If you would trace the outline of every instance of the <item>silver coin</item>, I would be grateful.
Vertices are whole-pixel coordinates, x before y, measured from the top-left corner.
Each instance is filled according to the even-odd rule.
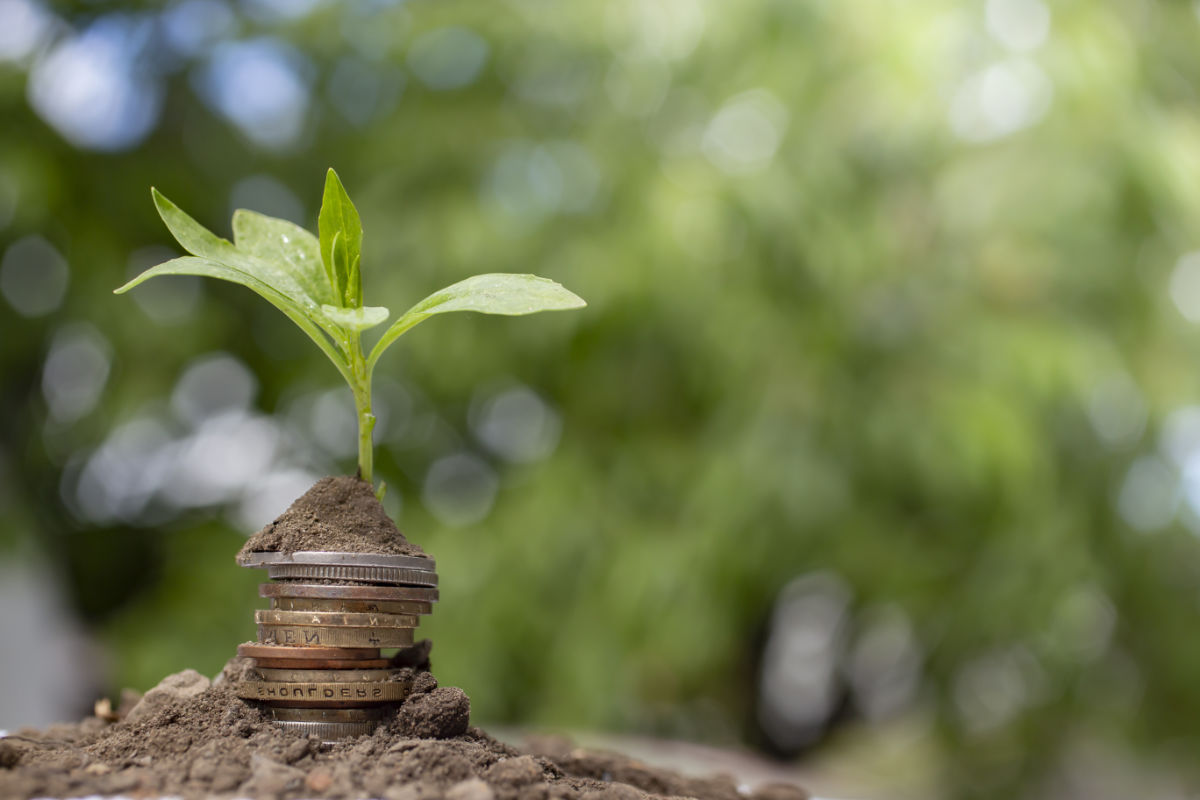
[[[388,713],[385,707],[378,706],[362,708],[329,708],[315,707],[297,708],[282,706],[259,706],[274,720],[309,722],[376,722]]]
[[[267,565],[268,575],[271,579],[292,579],[350,581],[367,583],[424,586],[436,586],[438,582],[438,575],[431,571],[392,567],[375,567],[371,566],[281,563]]]
[[[305,736],[319,738],[324,742],[332,743],[345,738],[372,734],[378,724],[378,720],[359,722],[329,722],[274,719],[272,723],[283,729],[293,731]]]
[[[431,572],[436,569],[436,562],[432,557],[366,553],[354,553],[330,551],[300,551],[292,553],[270,552],[252,552],[239,559],[239,564],[248,567],[260,567],[275,564],[298,564],[349,565],[371,567],[388,567],[427,571]]]

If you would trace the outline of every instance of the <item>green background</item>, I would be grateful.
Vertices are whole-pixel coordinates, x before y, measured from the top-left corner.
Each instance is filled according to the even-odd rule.
[[[170,241],[149,200],[151,184],[222,236],[239,196],[314,229],[325,167],[335,166],[363,216],[366,303],[402,310],[431,291],[476,272],[533,272],[559,281],[589,301],[587,310],[518,319],[460,315],[426,321],[389,352],[378,373],[391,418],[380,435],[376,466],[402,530],[438,558],[443,600],[426,623],[439,679],[469,691],[476,721],[647,733],[767,748],[755,719],[756,668],[776,597],[792,579],[821,572],[846,586],[854,619],[899,613],[920,647],[920,686],[884,720],[859,713],[852,698],[809,756],[916,738],[925,797],[1067,797],[1089,781],[1168,798],[1200,785],[1194,756],[1200,746],[1200,553],[1188,409],[1200,396],[1186,254],[1200,247],[1200,20],[1192,3],[884,2],[310,3],[297,15],[268,2],[198,6],[226,23],[187,48],[172,44],[165,11],[145,3],[59,4],[38,48],[0,64],[0,242],[6,251],[36,235],[69,266],[63,301],[41,314],[0,302],[0,537],[6,558],[38,553],[64,574],[73,605],[108,647],[112,686],[148,687],[185,666],[213,674],[252,631],[258,574],[232,565],[247,530],[236,492],[198,501],[180,484],[121,509],[79,499],[88,460],[139,421],[173,442],[194,434],[169,398],[190,364],[222,352],[249,368],[258,386],[245,412],[288,433],[261,470],[352,471],[314,403],[340,382],[333,369],[279,313],[242,288],[213,282],[110,294]],[[144,92],[162,98],[145,130],[115,144],[68,131],[39,103],[38,74],[61,95],[66,78],[47,67],[56,46],[105,31]],[[91,344],[104,367],[93,403],[56,412],[46,359],[69,334]],[[232,106],[264,104],[283,116],[237,125],[213,94],[217,64],[234,62],[242,44],[291,70],[295,102],[263,73],[238,72],[225,88]],[[479,432],[491,399],[515,387],[546,447],[515,458]],[[430,500],[431,470],[440,463],[484,499],[461,519]],[[205,454],[169,447],[150,473]]]

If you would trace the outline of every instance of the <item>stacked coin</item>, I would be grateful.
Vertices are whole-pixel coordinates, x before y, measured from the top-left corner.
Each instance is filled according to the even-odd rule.
[[[256,611],[257,643],[239,645],[238,655],[254,660],[249,679],[238,687],[240,697],[260,703],[277,724],[331,741],[372,731],[391,705],[402,701],[411,689],[406,670],[393,668],[381,649],[409,647],[420,616],[430,613],[438,595],[434,559],[420,556],[305,551],[287,554],[256,552],[238,560],[242,566],[267,569],[271,582],[260,585],[260,595],[271,600],[270,609]]]

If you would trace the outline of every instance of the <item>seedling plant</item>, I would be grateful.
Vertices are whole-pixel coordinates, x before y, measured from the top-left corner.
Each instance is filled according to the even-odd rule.
[[[364,305],[361,271],[362,224],[358,213],[335,171],[328,169],[318,221],[318,236],[291,222],[240,208],[232,218],[233,242],[217,237],[155,189],[150,190],[158,213],[176,240],[190,254],[149,268],[115,291],[122,294],[152,277],[164,275],[198,275],[229,281],[253,290],[285,314],[322,350],[346,381],[353,393],[358,423],[358,466],[360,478],[373,484],[373,449],[372,376],[381,356],[404,333],[431,316],[460,310],[501,315],[524,315],[544,311],[584,307],[586,302],[554,281],[533,275],[498,273],[476,275],[446,287],[426,297],[392,322],[369,350],[363,350],[363,333],[386,322],[391,315],[387,307]]]

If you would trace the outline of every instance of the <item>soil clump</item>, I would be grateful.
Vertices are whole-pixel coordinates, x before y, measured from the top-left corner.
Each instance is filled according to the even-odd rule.
[[[237,698],[234,688],[250,668],[244,659],[234,658],[213,682],[190,670],[167,678],[130,709],[40,731],[24,731],[0,740],[0,798],[103,796],[266,799],[319,798],[378,798],[389,800],[639,800],[643,798],[692,797],[706,800],[801,800],[809,795],[794,787],[765,786],[761,793],[742,792],[730,777],[690,778],[611,753],[575,749],[561,739],[544,739],[522,752],[469,725],[469,700],[460,688],[440,687],[430,673],[414,668],[414,693],[372,734],[332,745],[275,727],[261,711]]]
[[[327,477],[319,480],[281,515],[249,538],[239,553],[239,557],[255,552],[329,551],[424,556],[424,551],[417,545],[407,540],[387,514],[370,484],[355,477]]]

